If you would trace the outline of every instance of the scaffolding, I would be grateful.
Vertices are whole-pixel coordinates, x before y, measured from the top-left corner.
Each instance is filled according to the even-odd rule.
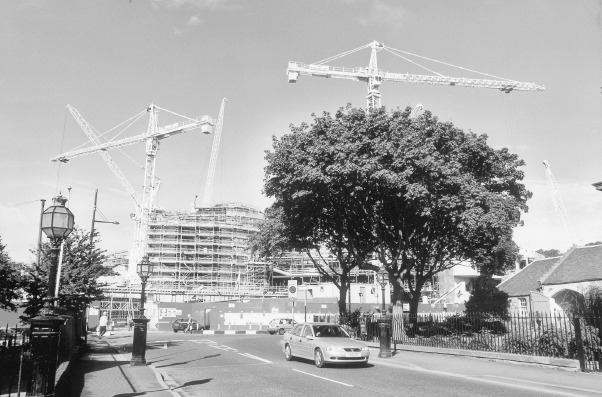
[[[170,291],[188,294],[205,295],[258,295],[266,286],[264,266],[250,263],[250,253],[246,250],[250,236],[258,232],[258,224],[263,218],[262,212],[245,204],[237,203],[226,203],[207,207],[195,208],[194,212],[182,212],[153,209],[149,218],[146,243],[149,259],[154,265],[153,275],[148,279],[152,289],[158,291]]]

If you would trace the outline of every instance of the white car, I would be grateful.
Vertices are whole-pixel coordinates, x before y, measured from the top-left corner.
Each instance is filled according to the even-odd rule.
[[[328,363],[345,364],[360,363],[364,365],[368,363],[370,352],[366,345],[351,338],[344,328],[337,324],[323,323],[306,323],[304,324],[299,324],[290,331],[284,334],[282,344],[285,359],[289,361],[294,357],[299,357],[313,360],[316,366],[320,368]]]

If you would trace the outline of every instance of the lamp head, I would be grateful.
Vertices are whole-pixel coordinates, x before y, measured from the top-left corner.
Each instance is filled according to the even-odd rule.
[[[146,254],[138,264],[137,269],[137,273],[141,279],[142,280],[146,281],[151,274],[152,272],[152,266],[153,266],[152,262],[150,262],[149,258]]]
[[[68,236],[74,228],[74,215],[65,205],[67,199],[60,195],[53,199],[53,205],[47,208],[42,215],[42,231],[46,234],[49,239],[62,239]]]

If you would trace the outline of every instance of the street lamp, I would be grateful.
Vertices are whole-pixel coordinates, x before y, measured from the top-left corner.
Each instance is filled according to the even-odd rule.
[[[59,195],[53,199],[53,204],[44,211],[41,216],[40,228],[51,241],[49,274],[47,295],[45,304],[39,315],[31,319],[30,333],[33,362],[31,382],[31,396],[54,396],[54,391],[60,335],[60,327],[65,323],[65,319],[57,315],[54,308],[56,299],[55,292],[57,274],[58,256],[63,239],[69,235],[74,228],[74,215],[65,205],[67,199]]]
[[[381,317],[378,319],[378,323],[380,331],[380,345],[379,358],[388,358],[392,356],[391,349],[391,318],[387,315],[387,311],[385,305],[385,289],[388,283],[388,272],[382,267],[377,273],[377,280],[381,287],[382,303]]]
[[[137,366],[146,365],[145,355],[146,345],[146,337],[149,319],[144,316],[144,307],[146,283],[152,272],[153,265],[150,261],[147,255],[145,255],[137,267],[137,273],[141,281],[141,294],[139,314],[132,319],[134,323],[133,345],[132,350],[132,357],[130,362],[130,366]]]

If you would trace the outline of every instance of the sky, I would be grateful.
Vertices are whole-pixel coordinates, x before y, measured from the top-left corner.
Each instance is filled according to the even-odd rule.
[[[506,147],[526,162],[524,183],[533,194],[522,226],[515,229],[514,239],[520,247],[531,250],[570,247],[571,243],[563,234],[547,185],[543,159],[549,162],[574,229],[584,243],[602,241],[602,195],[591,184],[602,180],[602,66],[601,1],[519,0],[408,0],[404,1],[370,0],[241,1],[229,0],[125,0],[87,1],[8,0],[0,2],[0,222],[0,238],[14,261],[30,261],[37,240],[41,201],[63,192],[78,226],[90,230],[95,189],[98,189],[98,208],[107,219],[120,225],[96,224],[102,238],[101,247],[109,252],[130,249],[135,227],[129,216],[135,211],[133,201],[98,154],[76,158],[65,164],[50,163],[50,158],[87,143],[87,138],[65,107],[69,103],[102,135],[153,104],[188,117],[207,115],[217,118],[222,98],[228,98],[212,196],[214,202],[242,202],[264,210],[272,201],[262,194],[266,150],[272,149],[272,138],[289,133],[289,125],[312,121],[311,113],[334,112],[348,103],[365,109],[366,86],[362,82],[301,76],[296,84],[289,84],[285,73],[288,61],[313,63],[378,40],[387,46],[466,68],[458,69],[420,59],[422,65],[441,74],[456,77],[483,77],[465,69],[545,86],[544,92],[514,92],[507,94],[495,90],[386,82],[381,86],[382,104],[388,108],[422,105],[442,121],[450,121],[463,130],[488,135],[492,148]],[[197,197],[202,198],[213,136],[193,131],[162,140],[156,163],[156,174],[162,182],[155,204],[170,210],[189,210]],[[144,143],[109,152],[139,195],[143,185]],[[399,73],[430,74],[422,68],[382,51],[378,56],[379,69]],[[334,66],[366,67],[371,53],[366,49],[329,63]],[[120,127],[104,135],[110,140],[145,133],[149,117],[145,116],[122,133]],[[158,114],[160,126],[183,120],[163,111]]]

